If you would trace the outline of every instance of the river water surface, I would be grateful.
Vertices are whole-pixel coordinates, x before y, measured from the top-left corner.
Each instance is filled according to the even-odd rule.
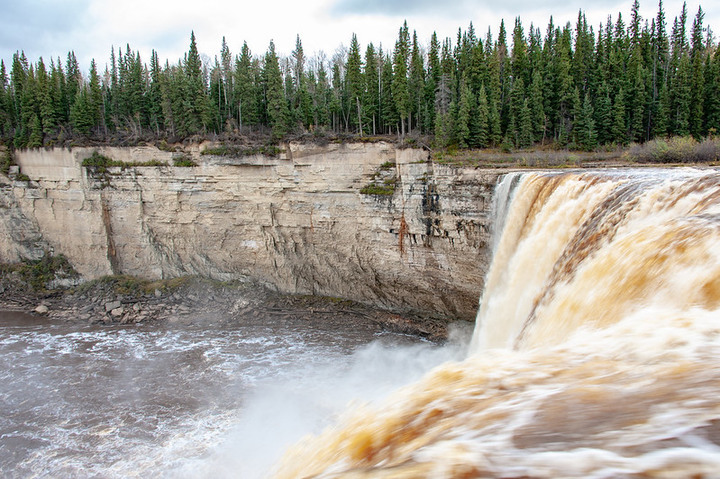
[[[412,337],[383,332],[374,324],[300,320],[288,315],[286,320],[246,319],[219,326],[162,323],[123,327],[57,323],[19,313],[1,312],[0,323],[0,477],[255,477],[263,475],[285,448],[307,433],[317,433],[354,399],[375,400],[459,352],[439,347]]]

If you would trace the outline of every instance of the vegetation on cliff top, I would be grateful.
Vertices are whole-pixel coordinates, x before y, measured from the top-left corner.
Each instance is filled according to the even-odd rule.
[[[295,49],[288,58],[279,57],[272,42],[265,53],[256,56],[245,43],[235,56],[224,41],[214,63],[202,63],[193,33],[185,59],[176,64],[162,63],[154,50],[148,65],[131,48],[111,49],[109,65],[101,73],[94,60],[85,76],[72,51],[64,62],[59,58],[31,63],[21,51],[16,53],[8,67],[0,60],[0,140],[17,148],[85,144],[214,138],[235,139],[251,137],[275,141],[291,137],[318,138],[338,136],[395,135],[403,139],[426,136],[434,148],[495,148],[502,151],[551,146],[589,151],[604,145],[620,146],[673,136],[702,138],[716,134],[720,128],[720,48],[705,24],[702,8],[690,19],[686,7],[669,23],[661,3],[655,18],[641,19],[638,0],[634,1],[627,21],[619,14],[594,31],[581,11],[575,24],[556,25],[550,20],[544,33],[533,24],[527,29],[518,18],[510,30],[504,23],[481,39],[472,23],[454,39],[433,37],[424,45],[406,23],[400,28],[394,48],[385,50],[369,42],[363,49],[356,35],[351,35],[349,49],[341,49],[332,57],[307,58],[298,36]]]

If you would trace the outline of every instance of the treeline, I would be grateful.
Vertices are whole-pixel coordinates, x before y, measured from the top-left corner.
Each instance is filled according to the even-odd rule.
[[[30,63],[22,51],[14,54],[8,73],[4,62],[0,62],[0,140],[17,148],[46,146],[71,139],[98,140],[184,139],[192,136],[266,134],[277,140],[296,134],[429,135],[438,147],[480,148],[491,147],[526,148],[540,143],[583,149],[612,144],[621,145],[669,136],[693,136],[697,138],[715,134],[720,128],[720,50],[700,8],[688,28],[688,13],[685,5],[669,29],[661,1],[655,19],[641,19],[638,0],[634,2],[627,25],[620,14],[594,30],[581,11],[575,25],[556,26],[551,19],[544,32],[532,25],[526,30],[518,17],[510,34],[502,22],[496,38],[489,29],[482,39],[472,27],[440,42],[435,33],[425,47],[404,23],[392,51],[386,51],[370,43],[363,49],[354,33],[347,48],[340,47],[331,59],[322,54],[307,58],[299,36],[291,56],[279,58],[272,41],[263,56],[253,55],[245,42],[237,56],[232,54],[224,38],[219,57],[203,64],[192,33],[189,50],[178,64],[161,63],[153,50],[148,66],[129,45],[123,50],[112,50],[109,64],[100,75],[94,59],[85,77],[72,51],[63,65],[60,58]]]

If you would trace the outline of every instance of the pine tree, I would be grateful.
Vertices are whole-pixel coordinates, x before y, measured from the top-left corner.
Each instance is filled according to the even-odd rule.
[[[263,75],[266,89],[267,105],[268,125],[272,130],[274,138],[280,140],[287,132],[287,126],[289,114],[287,105],[284,95],[283,79],[273,41],[271,40],[268,51],[265,56]]]
[[[627,144],[628,139],[627,136],[627,129],[626,110],[624,98],[624,92],[621,88],[615,98],[613,106],[613,117],[612,134],[614,142],[623,145]]]
[[[88,88],[82,88],[77,94],[74,102],[71,108],[70,115],[70,123],[74,131],[88,136],[94,125],[94,120],[90,103],[90,96]]]
[[[381,68],[380,69],[377,55],[374,46],[371,42],[366,48],[365,57],[365,69],[363,77],[365,81],[363,102],[364,108],[364,122],[368,127],[368,131],[375,135],[377,134],[378,120],[378,116],[380,104],[380,88],[381,80],[380,76]]]
[[[460,148],[467,148],[470,137],[470,130],[469,126],[471,110],[474,103],[474,99],[468,84],[466,75],[461,81],[459,102],[457,110],[457,114],[455,122],[454,134],[457,144]]]
[[[720,133],[720,46],[718,46],[713,57],[708,55],[708,61],[706,85],[705,101],[706,125],[708,132],[714,135]]]
[[[607,82],[603,81],[599,89],[595,102],[596,106],[595,111],[595,123],[597,131],[597,139],[600,144],[607,144],[613,142],[613,114],[609,88]]]
[[[362,71],[363,67],[362,62],[359,43],[355,34],[353,34],[351,40],[346,67],[346,75],[345,73],[347,95],[351,104],[350,107],[355,114],[350,116],[350,123],[357,131],[362,136],[363,126],[362,120],[363,116],[363,107],[362,100],[364,96],[365,81]]]
[[[513,44],[511,58],[511,69],[514,80],[521,79],[525,85],[529,85],[531,82],[530,71],[527,54],[527,43],[524,34],[524,32],[520,18],[518,16],[515,21],[515,26],[513,32]]]
[[[397,103],[393,95],[393,90],[392,86],[394,78],[393,73],[393,64],[389,56],[386,56],[383,63],[382,78],[382,87],[380,92],[381,116],[381,122],[383,129],[386,133],[392,134],[392,128],[397,125],[399,119],[399,115],[396,107]]]
[[[234,84],[235,90],[234,97],[237,102],[237,119],[240,130],[247,126],[257,125],[260,120],[258,110],[256,81],[252,55],[246,41],[242,48],[241,53],[235,64],[235,77]]]
[[[185,91],[185,100],[181,118],[182,130],[186,135],[195,134],[205,131],[211,120],[211,116],[205,81],[202,68],[202,63],[197,48],[194,32],[191,32],[190,48],[185,58],[184,67],[185,79],[184,83]]]
[[[11,103],[9,89],[9,81],[4,62],[1,58],[0,61],[0,141],[4,141],[9,138],[12,128]]]
[[[410,107],[410,120],[414,114],[416,126],[421,129],[424,121],[425,107],[425,76],[426,74],[423,59],[420,53],[420,47],[417,38],[416,31],[413,36],[408,84]],[[412,121],[410,121],[409,129],[412,130]]]
[[[532,79],[532,82],[530,86],[528,106],[530,110],[530,114],[533,137],[534,141],[543,141],[545,137],[545,115],[543,105],[542,79],[539,69],[534,72]]]
[[[597,135],[594,118],[594,111],[589,93],[586,93],[580,110],[577,115],[575,136],[577,145],[582,149],[589,151],[594,149],[597,145]]]
[[[490,143],[489,114],[489,108],[487,96],[484,85],[482,85],[478,94],[477,109],[477,128],[475,133],[474,146],[481,148],[487,148]]]
[[[39,59],[36,71],[36,87],[37,115],[41,125],[43,135],[52,135],[57,125],[52,100],[50,93],[50,79],[48,75],[42,58]]]
[[[528,100],[526,97],[523,101],[518,114],[517,125],[518,123],[518,139],[517,146],[521,148],[530,148],[533,144],[533,129],[531,113]]]
[[[671,95],[673,101],[671,113],[671,132],[676,135],[682,136],[686,136],[690,134],[690,123],[692,94],[691,87],[691,68],[689,55],[683,55],[680,60],[677,73],[673,80]]]
[[[689,128],[690,134],[699,139],[705,134],[704,121],[705,87],[704,51],[705,49],[703,31],[703,25],[704,13],[700,6],[692,26],[690,59],[691,63],[690,109],[689,118]]]
[[[401,29],[400,29],[393,56],[393,65],[392,94],[399,117],[400,125],[400,133],[404,138],[406,131],[406,121],[409,117],[411,108],[410,101],[410,94],[408,84],[408,65],[410,44],[409,33],[406,21]]]
[[[306,59],[299,35],[296,36],[296,46],[292,53],[293,65],[293,69],[292,73],[294,88],[296,94],[295,103],[293,106],[296,113],[295,123],[302,127],[307,127],[313,124],[313,107],[312,100],[308,86],[308,80],[305,68]]]

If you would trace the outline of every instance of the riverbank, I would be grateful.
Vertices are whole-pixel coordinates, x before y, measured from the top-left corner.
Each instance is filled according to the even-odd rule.
[[[363,305],[352,301],[329,297],[281,294],[251,280],[220,282],[198,277],[183,277],[167,280],[147,281],[125,276],[111,276],[69,288],[37,291],[17,274],[4,272],[0,280],[0,309],[27,313],[47,317],[53,321],[74,322],[112,326],[139,324],[153,322],[179,324],[215,326],[237,322],[248,318],[272,322],[292,317],[315,322],[319,320],[349,325],[372,322],[387,331],[423,337],[431,341],[443,341],[447,336],[448,321],[408,314],[400,314]]]

